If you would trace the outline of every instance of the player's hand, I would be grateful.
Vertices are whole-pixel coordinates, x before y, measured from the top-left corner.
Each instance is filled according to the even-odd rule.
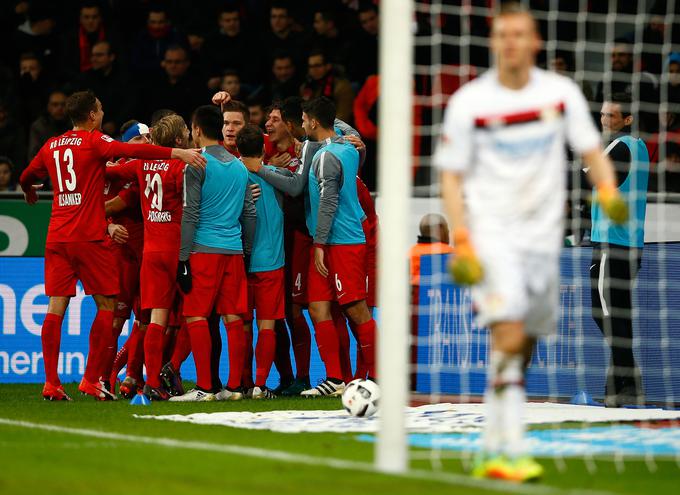
[[[124,226],[117,224],[109,224],[107,228],[109,235],[113,241],[117,243],[122,244],[126,243],[129,238],[129,234],[127,230]]]
[[[292,158],[289,153],[280,153],[274,156],[269,159],[269,164],[281,168],[286,167],[290,165]]]
[[[295,150],[295,154],[298,159],[301,159],[301,156],[303,144],[302,142],[296,139],[294,139]]]
[[[316,246],[314,252],[314,260],[315,266],[317,270],[323,277],[327,277],[329,272],[324,262],[324,258],[325,254],[323,248]]]
[[[605,213],[613,223],[620,225],[626,222],[629,216],[628,207],[625,201],[622,197],[618,189],[610,184],[608,185],[600,185],[597,189],[597,198],[601,205]]]
[[[469,239],[469,235],[466,229],[458,229],[454,234],[454,254],[449,268],[455,282],[460,285],[474,285],[481,281],[483,274],[483,270],[481,264],[474,251]]]
[[[257,201],[260,198],[261,194],[261,189],[259,185],[257,184],[252,184],[248,187],[250,187],[252,195],[253,201]]]
[[[360,152],[365,151],[366,147],[365,143],[362,141],[360,137],[350,134],[346,135],[342,137],[351,144]]]
[[[212,103],[216,105],[220,105],[221,106],[231,101],[231,97],[229,93],[225,91],[218,91],[212,98]]]
[[[187,261],[179,261],[177,271],[176,279],[181,291],[185,294],[187,294],[191,291],[192,287],[192,278],[190,266],[188,259]]]
[[[24,191],[24,197],[26,202],[31,205],[35,204],[38,200],[37,191],[43,187],[43,185],[41,184],[35,184],[37,185],[32,185],[30,189],[28,191]]]
[[[172,158],[181,160],[193,167],[201,169],[205,169],[207,162],[206,158],[201,154],[201,150],[197,148],[192,149],[172,148]]]

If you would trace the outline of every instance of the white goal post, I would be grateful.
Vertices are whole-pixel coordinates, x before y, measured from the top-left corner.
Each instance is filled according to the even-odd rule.
[[[413,56],[413,0],[381,0],[379,47],[379,95],[378,188],[380,203],[380,228],[378,285],[379,295],[378,375],[381,391],[379,428],[375,452],[376,469],[386,472],[404,472],[408,467],[408,451],[404,420],[404,409],[407,404],[409,364],[408,354],[410,311],[409,283],[407,263],[409,246],[408,229],[412,188]]]

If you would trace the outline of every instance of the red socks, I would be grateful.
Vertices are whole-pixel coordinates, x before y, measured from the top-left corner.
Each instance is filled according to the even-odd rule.
[[[240,319],[235,321],[227,323],[226,326],[228,345],[229,365],[229,376],[227,386],[228,389],[233,390],[237,389],[241,384],[241,380],[245,357],[246,340],[243,320]]]
[[[377,378],[375,364],[375,350],[376,328],[375,320],[372,319],[364,323],[357,325],[356,329],[358,337],[358,342],[361,348],[361,352],[366,366],[368,370],[368,376],[371,378]]]
[[[147,375],[147,384],[154,389],[160,387],[160,380],[159,375],[162,367],[163,353],[163,335],[166,329],[162,326],[151,322],[148,326],[144,340],[144,360],[146,365]]]
[[[89,340],[89,349],[87,362],[85,370],[85,379],[91,383],[95,383],[99,381],[103,368],[103,360],[105,359],[108,343],[112,332],[113,320],[113,311],[100,309],[97,312],[90,331]]]
[[[349,383],[352,378],[352,369],[349,351],[350,349],[350,344],[348,331],[345,317],[344,316],[339,308],[334,307],[332,314],[338,340],[339,360],[342,374],[342,378],[345,383]]]
[[[275,361],[274,361],[282,383],[291,382],[294,377],[292,369],[292,365],[290,355],[290,347],[291,343],[287,328],[284,320],[277,320],[275,324],[276,340]]]
[[[325,364],[327,378],[332,378],[338,380],[343,379],[339,356],[339,342],[333,320],[327,320],[315,323],[315,336],[320,356]]]
[[[197,385],[200,389],[207,390],[212,390],[211,361],[211,338],[207,320],[200,319],[187,324],[188,331],[191,345],[191,350],[193,354],[196,368],[197,378]]]
[[[185,322],[179,329],[176,336],[175,346],[170,360],[173,368],[177,372],[179,372],[181,365],[188,357],[191,352],[191,345],[188,331]]]
[[[162,361],[161,366],[170,361],[171,357],[173,353],[176,339],[176,329],[174,328],[170,329],[166,327],[163,333],[162,338]]]
[[[63,317],[52,313],[47,313],[42,326],[41,336],[45,374],[47,382],[55,386],[60,386],[61,384],[58,374],[58,364],[61,335],[61,328]]]
[[[136,321],[132,331],[126,343],[128,350],[128,357],[126,375],[131,377],[141,384],[143,380],[142,372],[144,357],[144,339],[145,331],[142,331],[139,324]]]
[[[241,381],[242,386],[246,391],[254,386],[253,377],[253,338],[252,325],[251,329],[247,331],[244,330],[245,338],[245,347],[244,364]]]
[[[255,385],[259,387],[265,386],[274,359],[276,348],[276,335],[273,329],[263,329],[258,332],[257,346],[255,351],[256,359],[256,378]],[[252,332],[251,335],[252,340]]]
[[[311,333],[305,317],[301,315],[295,318],[292,326],[291,333],[293,345],[293,349],[296,366],[296,374],[298,379],[305,379],[309,378],[310,368],[311,342]]]
[[[115,356],[114,361],[109,374],[109,380],[113,389],[118,376],[118,374],[125,365],[128,359],[128,346],[129,338],[123,345]]]

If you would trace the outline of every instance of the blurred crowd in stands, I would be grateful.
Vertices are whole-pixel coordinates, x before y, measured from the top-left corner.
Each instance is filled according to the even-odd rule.
[[[376,188],[379,0],[203,0],[194,3],[184,0],[151,1],[145,0],[3,0],[0,4],[0,191],[14,188],[14,182],[47,138],[71,128],[64,115],[65,97],[73,91],[91,88],[103,103],[105,114],[103,130],[116,137],[122,124],[131,118],[148,123],[154,111],[168,107],[187,119],[194,108],[207,102],[217,90],[225,90],[248,105],[252,122],[266,128],[267,108],[272,102],[292,96],[310,97],[324,95],[335,99],[339,117],[359,130],[367,146],[367,160],[361,175],[371,190]],[[662,155],[667,170],[680,174],[680,23],[673,19],[680,2],[659,0],[639,17],[637,1],[589,2],[588,22],[604,22],[604,15],[616,3],[617,19],[630,24],[630,33],[609,43],[594,44],[580,57],[578,42],[592,27],[579,26],[577,17],[580,1],[531,0],[543,37],[558,42],[540,55],[541,65],[578,78],[598,120],[600,103],[609,93],[630,92],[640,115],[635,127],[648,144],[653,163]],[[433,124],[438,124],[447,97],[463,82],[488,67],[489,8],[495,0],[469,0],[463,10],[460,0],[419,0],[414,20],[416,69],[414,87],[417,95],[414,122],[422,130],[414,136],[416,184],[432,183],[432,174],[427,162],[433,146]],[[591,70],[582,62],[609,56],[607,71]],[[558,5],[558,20],[549,24],[545,13]],[[441,13],[434,15],[430,5],[439,4]],[[635,21],[644,21],[644,26],[637,27]]]

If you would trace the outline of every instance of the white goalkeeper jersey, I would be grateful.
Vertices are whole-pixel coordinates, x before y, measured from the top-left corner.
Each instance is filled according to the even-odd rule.
[[[471,234],[475,243],[502,243],[496,249],[515,248],[525,251],[556,253],[561,248],[566,197],[566,143],[578,154],[600,147],[600,137],[591,117],[586,100],[575,82],[558,74],[533,68],[527,86],[517,91],[500,85],[497,71],[493,69],[460,88],[449,100],[444,119],[442,134],[434,156],[435,165],[443,170],[458,172],[464,175],[464,191]]]

